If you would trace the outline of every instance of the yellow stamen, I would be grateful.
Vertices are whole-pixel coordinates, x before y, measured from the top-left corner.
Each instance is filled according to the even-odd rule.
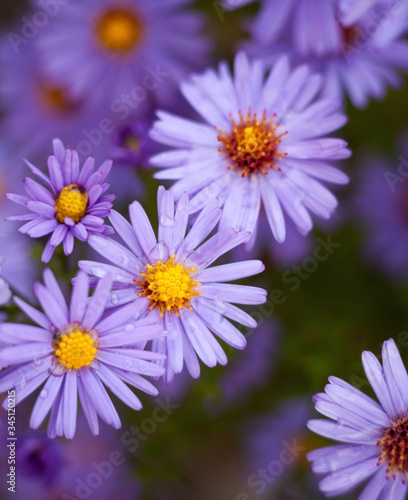
[[[148,297],[152,302],[149,311],[156,307],[160,308],[160,316],[162,317],[165,311],[174,311],[178,316],[178,310],[185,306],[191,310],[190,299],[202,293],[199,291],[195,291],[194,288],[202,284],[195,281],[189,276],[198,268],[187,268],[180,264],[174,264],[174,254],[166,263],[158,262],[155,266],[147,265],[146,272],[141,275],[145,280],[133,280],[137,283],[142,286],[143,290],[139,295]]]
[[[96,35],[98,44],[105,50],[115,55],[125,55],[133,51],[139,46],[143,33],[143,29],[141,20],[132,10],[125,8],[112,8],[102,14],[98,19],[96,25]]]
[[[88,200],[88,194],[83,188],[75,184],[71,184],[71,185],[64,187],[57,198],[55,208],[57,210],[56,217],[60,223],[64,223],[65,218],[71,218],[77,224],[85,216]]]
[[[91,336],[78,325],[70,325],[62,334],[58,334],[54,344],[55,350],[55,354],[59,362],[69,370],[75,369],[77,370],[85,366],[89,366],[94,359],[97,351],[94,341]]]
[[[286,153],[278,152],[277,150],[282,138],[287,132],[276,134],[279,124],[274,122],[276,117],[274,114],[268,121],[264,110],[261,120],[257,118],[257,114],[252,114],[250,109],[245,117],[239,112],[240,121],[236,122],[231,116],[232,128],[232,132],[225,132],[216,127],[216,129],[219,133],[218,140],[223,144],[219,151],[226,154],[231,161],[228,169],[237,169],[243,177],[256,174],[267,174],[270,168],[281,170],[276,161],[281,157],[286,156]]]

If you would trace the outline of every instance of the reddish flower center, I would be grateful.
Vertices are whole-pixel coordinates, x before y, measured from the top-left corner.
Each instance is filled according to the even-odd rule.
[[[378,464],[379,465],[386,461],[388,465],[387,470],[387,478],[396,478],[398,474],[402,474],[402,481],[405,485],[408,468],[408,416],[401,418],[392,424],[392,426],[386,430],[384,436],[378,441],[377,445],[381,447],[381,453]]]
[[[52,85],[47,83],[40,83],[40,93],[42,101],[46,108],[52,112],[59,114],[66,114],[72,112],[78,108],[79,103],[72,100],[64,88],[56,85]]]
[[[288,132],[276,133],[280,123],[274,123],[277,115],[272,115],[268,120],[265,110],[260,118],[249,110],[245,117],[239,112],[240,119],[238,123],[231,116],[232,127],[232,131],[226,132],[216,128],[219,133],[218,140],[222,145],[219,149],[220,152],[226,154],[230,161],[229,169],[237,169],[241,176],[260,174],[267,174],[269,169],[273,168],[279,171],[281,170],[275,160],[287,155],[277,151],[282,137]]]

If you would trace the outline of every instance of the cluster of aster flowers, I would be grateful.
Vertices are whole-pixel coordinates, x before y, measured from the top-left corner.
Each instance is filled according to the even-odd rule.
[[[201,363],[210,368],[228,363],[226,347],[244,351],[248,340],[241,330],[257,328],[254,316],[239,306],[257,306],[267,301],[267,292],[252,278],[265,270],[262,260],[230,257],[260,251],[259,239],[272,232],[272,246],[291,242],[291,250],[301,254],[317,219],[330,220],[338,204],[333,189],[350,181],[341,168],[352,153],[338,131],[346,124],[345,95],[358,108],[384,96],[387,86],[398,86],[401,72],[408,70],[408,3],[379,0],[264,0],[248,27],[252,37],[234,57],[232,70],[224,60],[215,68],[205,68],[210,42],[202,33],[205,17],[190,9],[193,0],[142,0],[83,2],[75,0],[57,11],[31,48],[13,33],[0,42],[0,56],[5,68],[0,97],[4,102],[0,126],[5,136],[10,128],[16,133],[9,139],[10,155],[26,156],[31,176],[14,180],[5,197],[21,207],[21,213],[3,212],[8,229],[29,245],[22,250],[15,244],[0,249],[0,305],[13,303],[26,316],[22,323],[0,316],[0,392],[15,391],[17,404],[36,392],[29,427],[37,430],[48,417],[48,437],[75,437],[79,402],[92,434],[99,435],[99,418],[117,430],[122,422],[108,390],[134,411],[143,408],[137,392],[157,396],[156,380],[170,384],[185,368],[193,380],[200,377]],[[314,396],[316,409],[331,420],[309,420],[308,427],[317,434],[345,443],[312,451],[308,456],[315,473],[327,474],[318,487],[327,496],[341,494],[372,476],[359,500],[403,500],[407,495],[408,455],[408,376],[393,339],[384,342],[382,366],[371,352],[362,354],[366,373],[380,404],[339,378],[331,377],[324,393]],[[220,378],[226,401],[239,400],[269,376],[275,359],[274,323],[266,323],[240,362]],[[13,251],[29,261],[31,240],[37,241],[43,265],[72,261],[76,269],[65,269],[73,283],[69,302],[63,293],[68,281],[46,267],[41,284],[24,262],[13,260]],[[404,244],[395,250],[388,267],[398,274],[406,259],[406,201],[401,194],[398,223],[377,237],[375,246],[380,254],[397,229]],[[157,179],[170,181],[170,188],[157,188],[157,232],[137,196],[144,191],[137,168]],[[396,202],[378,189],[372,178],[366,185],[366,217],[387,222]],[[225,0],[219,4],[227,11],[250,4],[252,0]],[[272,439],[269,424],[258,436],[261,450]],[[33,286],[33,297],[20,277],[21,270]],[[53,155],[43,157],[53,139]],[[251,277],[252,284],[230,283]],[[298,411],[303,426],[306,411]],[[8,173],[0,163],[0,175]],[[42,4],[31,0],[32,9]]]

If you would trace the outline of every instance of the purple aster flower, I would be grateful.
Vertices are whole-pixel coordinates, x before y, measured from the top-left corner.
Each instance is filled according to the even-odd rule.
[[[315,406],[318,411],[333,420],[312,420],[308,422],[309,429],[318,434],[345,444],[330,446],[316,450],[308,454],[308,458],[312,463],[314,472],[327,475],[319,484],[321,491],[327,496],[341,495],[373,475],[358,500],[371,500],[384,499],[403,500],[407,495],[408,447],[408,376],[394,340],[390,339],[383,344],[382,357],[382,366],[373,353],[365,351],[362,356],[363,365],[368,379],[380,403],[378,403],[348,383],[335,377],[330,377],[324,393],[318,394],[314,397]]]
[[[207,123],[194,122],[162,111],[158,112],[159,121],[155,123],[151,132],[152,139],[176,149],[155,155],[151,160],[152,165],[166,168],[155,174],[155,178],[178,180],[171,189],[177,200],[185,190],[190,196],[190,211],[194,213],[204,207],[210,197],[218,196],[225,205],[219,228],[232,227],[240,231],[255,232],[262,200],[274,237],[281,243],[285,238],[284,211],[290,217],[302,234],[307,234],[313,226],[310,212],[327,219],[338,203],[333,195],[320,181],[343,184],[348,182],[347,176],[332,166],[334,161],[349,157],[350,153],[342,139],[324,137],[346,123],[346,117],[339,112],[340,102],[329,100],[314,100],[322,82],[319,76],[311,73],[306,65],[292,69],[287,58],[279,59],[266,79],[261,63],[249,61],[245,54],[241,53],[235,57],[235,77],[232,77],[225,63],[221,63],[218,72],[210,70],[182,85],[181,90],[188,101]]]
[[[196,219],[187,235],[186,231],[189,211],[189,198],[184,192],[175,208],[172,193],[160,186],[158,193],[159,230],[157,239],[147,216],[141,205],[135,201],[129,207],[131,225],[118,212],[112,211],[110,221],[127,247],[106,237],[96,235],[89,238],[90,246],[112,264],[106,264],[89,261],[79,261],[80,268],[98,279],[111,272],[114,281],[111,302],[114,306],[126,303],[134,303],[138,310],[143,310],[147,318],[160,324],[170,333],[169,337],[153,340],[153,351],[167,353],[166,370],[166,380],[170,383],[175,373],[181,373],[184,362],[193,378],[199,377],[200,371],[199,358],[208,366],[212,367],[219,363],[223,365],[227,364],[227,357],[213,334],[238,350],[246,347],[246,339],[228,319],[235,321],[251,328],[256,327],[256,322],[247,314],[230,303],[245,304],[260,304],[266,301],[266,291],[255,287],[224,283],[260,273],[265,268],[260,261],[237,262],[214,267],[208,267],[219,257],[248,239],[249,233],[237,231],[231,228],[222,229],[203,243],[213,230],[220,219],[222,212],[216,199],[210,201]]]
[[[400,175],[394,165],[387,159],[369,157],[363,159],[358,188],[355,198],[354,209],[357,219],[362,223],[362,227],[365,233],[364,252],[368,260],[377,268],[383,271],[393,280],[400,281],[408,278],[408,264],[407,260],[408,244],[408,207],[407,203],[408,187],[406,179]],[[404,157],[399,156],[401,168],[408,164]]]
[[[113,138],[113,142],[109,156],[113,158],[113,160],[129,166],[140,167],[144,167],[148,165],[148,158],[157,151],[158,147],[157,143],[152,140],[149,136],[149,132],[151,125],[150,120],[136,120],[120,128]]]
[[[0,95],[2,110],[2,117],[0,125],[1,134],[11,148],[16,158],[29,157],[39,161],[44,161],[44,152],[48,151],[49,143],[55,137],[60,137],[63,142],[73,148],[78,148],[87,137],[83,135],[83,130],[90,130],[95,127],[95,111],[90,112],[87,100],[74,97],[64,81],[58,80],[48,74],[44,69],[40,58],[32,43],[18,49],[17,54],[8,40],[0,43],[0,61],[2,69],[2,79],[0,85]]]
[[[366,107],[370,98],[378,100],[383,98],[388,86],[397,87],[402,83],[398,73],[408,71],[408,44],[404,36],[408,33],[408,2],[392,2],[388,0],[288,0],[284,5],[278,0],[267,0],[262,3],[262,8],[249,27],[253,40],[242,45],[251,55],[263,60],[269,64],[282,54],[289,52],[297,63],[306,63],[324,75],[323,95],[341,100],[346,93],[356,107]]]
[[[194,0],[100,0],[96,2],[73,1],[63,7],[52,20],[40,40],[46,67],[54,77],[67,83],[76,96],[86,96],[98,104],[111,103],[111,109],[118,114],[129,113],[152,101],[170,102],[175,93],[177,83],[193,68],[199,68],[206,62],[209,45],[207,38],[200,34],[204,18],[196,12],[181,9]]]
[[[104,387],[108,387],[115,395],[133,409],[140,410],[142,406],[140,401],[125,383],[156,396],[157,390],[141,376],[161,376],[164,368],[150,361],[162,360],[163,355],[149,352],[136,348],[122,348],[128,345],[144,346],[145,342],[163,334],[162,325],[146,320],[137,322],[140,315],[137,306],[125,307],[103,317],[112,283],[111,277],[107,275],[100,281],[92,297],[88,301],[89,279],[85,273],[79,272],[73,290],[69,308],[52,272],[46,268],[44,275],[44,285],[36,282],[34,289],[44,314],[15,296],[14,301],[24,313],[39,326],[9,323],[0,324],[0,341],[5,345],[0,353],[0,369],[8,367],[0,373],[0,392],[16,389],[16,404],[22,401],[45,382],[35,404],[30,421],[30,428],[37,429],[51,410],[47,433],[51,438],[64,435],[70,440],[75,434],[78,396],[92,432],[95,436],[99,432],[98,415],[108,424],[116,428],[122,426],[118,414]]]
[[[110,234],[114,232],[112,228],[104,224],[104,218],[109,215],[115,195],[103,195],[109,187],[109,183],[104,182],[112,166],[112,161],[108,160],[103,163],[98,170],[94,172],[95,160],[90,156],[80,169],[78,151],[66,149],[60,140],[56,139],[54,143],[54,155],[49,156],[48,163],[49,177],[33,165],[27,162],[34,175],[51,189],[51,192],[30,178],[24,178],[24,187],[29,197],[8,193],[7,198],[29,209],[30,213],[7,218],[13,221],[29,221],[19,228],[19,232],[34,238],[38,238],[52,233],[43,251],[42,260],[45,263],[49,262],[57,246],[62,243],[65,255],[71,254],[73,250],[75,237],[82,241],[86,241],[90,234]]]

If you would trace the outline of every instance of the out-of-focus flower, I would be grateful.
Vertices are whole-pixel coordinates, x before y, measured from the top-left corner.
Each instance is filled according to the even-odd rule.
[[[86,419],[79,417],[75,440],[50,440],[43,432],[19,432],[17,447],[18,486],[12,496],[18,500],[26,499],[35,500],[77,499],[85,496],[97,500],[111,500],[118,494],[122,500],[134,500],[139,497],[141,486],[131,475],[132,469],[119,445],[117,431],[107,426],[103,428],[98,436],[92,436],[87,429]],[[0,464],[0,472],[6,474],[9,470],[10,465],[6,463],[6,455]],[[1,432],[2,439],[6,439],[6,432]],[[24,412],[26,408],[19,408],[19,412]],[[4,498],[8,498],[5,487]]]
[[[0,340],[5,346],[0,353],[0,368],[8,367],[0,373],[0,392],[15,389],[16,404],[20,402],[44,383],[31,415],[30,426],[34,429],[38,428],[51,410],[48,428],[49,438],[65,435],[69,439],[73,438],[76,428],[78,395],[93,435],[99,433],[98,415],[108,424],[116,428],[121,426],[120,418],[104,386],[105,385],[120,399],[133,409],[140,410],[142,406],[140,401],[124,382],[150,394],[157,395],[157,390],[141,376],[161,376],[165,370],[151,361],[161,360],[165,356],[135,348],[122,348],[131,344],[144,347],[145,342],[163,334],[162,325],[148,320],[137,322],[140,315],[136,306],[125,307],[107,316],[103,316],[112,283],[111,277],[107,275],[99,283],[92,297],[88,301],[89,279],[85,273],[79,272],[73,290],[69,308],[52,272],[47,269],[44,273],[44,284],[35,283],[35,292],[45,315],[15,296],[15,304],[39,326],[9,323],[0,324]],[[3,406],[7,408],[7,398]]]
[[[58,137],[72,149],[81,149],[81,141],[89,140],[82,130],[89,131],[96,126],[95,112],[90,113],[87,101],[73,96],[64,80],[57,80],[49,75],[44,69],[40,58],[32,43],[19,48],[17,54],[8,41],[0,43],[0,58],[2,70],[0,86],[0,95],[2,114],[0,129],[15,158],[28,157],[42,162],[53,138]]]
[[[222,405],[229,405],[242,402],[253,392],[264,385],[269,379],[275,363],[277,351],[277,344],[280,328],[274,321],[265,321],[262,326],[257,328],[252,334],[249,339],[245,355],[233,360],[229,369],[220,377],[219,381],[222,400]]]
[[[76,96],[85,97],[103,106],[108,102],[110,108],[119,115],[138,111],[150,101],[169,102],[174,96],[177,84],[192,69],[201,67],[206,62],[209,42],[200,32],[203,25],[203,16],[193,11],[183,10],[192,0],[101,0],[97,2],[71,2],[58,12],[43,34],[39,42],[44,58],[45,66],[55,78],[66,83]]]
[[[204,243],[220,219],[222,212],[216,199],[209,201],[186,236],[189,208],[189,198],[184,192],[175,208],[172,193],[160,186],[158,193],[159,230],[157,239],[147,216],[141,205],[136,201],[129,206],[131,224],[117,212],[112,211],[110,220],[116,231],[128,248],[108,238],[101,236],[90,236],[89,241],[90,246],[113,265],[89,261],[79,261],[80,268],[98,279],[111,272],[114,281],[111,299],[112,305],[134,303],[137,310],[145,312],[146,317],[162,325],[171,334],[166,338],[153,340],[153,351],[167,354],[166,379],[170,383],[175,373],[181,373],[184,362],[193,378],[199,377],[200,367],[197,356],[208,366],[212,367],[219,363],[223,365],[227,364],[227,357],[213,334],[235,348],[242,349],[246,347],[246,339],[227,318],[252,328],[256,327],[256,322],[247,314],[232,304],[261,304],[267,299],[265,290],[255,287],[224,283],[260,273],[265,268],[260,261],[237,262],[208,268],[219,257],[248,239],[249,233],[239,232],[231,228],[222,229]]]
[[[386,159],[372,158],[363,159],[359,183],[354,203],[355,216],[362,224],[365,232],[364,251],[369,261],[377,268],[381,269],[395,281],[404,280],[408,275],[408,263],[406,258],[408,251],[408,185],[405,177],[401,177],[394,166]],[[401,156],[399,161],[407,163],[405,159]]]
[[[65,255],[71,254],[73,250],[75,237],[82,241],[86,241],[91,233],[110,234],[114,232],[112,228],[104,224],[104,218],[109,215],[115,195],[103,195],[109,187],[109,183],[104,182],[112,166],[112,160],[105,161],[95,173],[94,170],[95,160],[91,157],[87,158],[81,170],[77,151],[66,149],[60,140],[54,140],[54,155],[49,156],[48,163],[49,177],[33,165],[27,162],[34,175],[50,188],[51,192],[30,178],[24,178],[24,187],[29,197],[8,193],[7,198],[29,209],[31,213],[8,217],[8,221],[29,221],[19,228],[19,232],[35,239],[52,233],[44,249],[41,260],[46,264],[51,259],[56,247],[62,243]]]
[[[158,145],[149,136],[149,130],[152,123],[148,120],[136,120],[122,127],[118,128],[117,132],[113,137],[113,141],[109,155],[115,162],[121,163],[129,167],[133,167],[144,168],[148,166],[148,160],[151,155],[157,151]]]
[[[359,497],[359,500],[373,500],[389,498],[395,500],[405,500],[407,492],[408,451],[408,376],[394,340],[390,339],[383,344],[382,356],[383,366],[372,352],[363,352],[362,359],[367,377],[378,399],[380,404],[346,382],[335,377],[330,377],[324,393],[317,394],[314,399],[316,409],[332,420],[312,420],[308,422],[309,429],[318,434],[345,444],[330,446],[316,450],[308,454],[308,458],[312,463],[314,472],[327,475],[319,484],[321,491],[328,496],[339,495],[348,491],[368,478],[373,476]]]
[[[225,206],[219,228],[233,227],[239,231],[255,232],[262,200],[274,237],[281,243],[285,238],[284,211],[291,218],[300,232],[307,235],[313,225],[310,212],[328,219],[337,204],[336,198],[320,181],[342,184],[349,182],[347,176],[332,166],[335,161],[349,157],[350,153],[342,139],[324,137],[346,123],[346,117],[339,112],[340,102],[329,100],[314,100],[322,82],[320,76],[311,73],[306,65],[291,69],[288,59],[284,57],[276,63],[266,80],[262,63],[249,61],[244,53],[236,55],[234,79],[225,63],[220,64],[218,72],[210,69],[203,74],[195,76],[181,87],[184,96],[207,123],[194,122],[162,111],[157,112],[159,119],[154,125],[150,135],[157,141],[176,149],[158,154],[151,159],[151,165],[166,168],[155,174],[155,178],[177,180],[171,190],[177,200],[185,190],[190,196],[190,212],[194,213],[203,208],[211,197],[217,196]]]
[[[243,431],[244,450],[249,474],[248,483],[258,495],[272,491],[278,491],[285,484],[290,484],[292,488],[285,486],[285,492],[289,498],[309,499],[318,498],[312,493],[319,493],[312,477],[306,476],[302,482],[299,476],[299,470],[307,467],[306,454],[310,449],[310,441],[308,437],[306,424],[312,413],[312,405],[303,397],[288,399],[268,414],[256,417],[246,422]],[[293,483],[296,476],[296,484]]]
[[[250,25],[249,30],[252,36],[252,41],[243,43],[243,47],[252,55],[270,64],[283,53],[290,53],[297,63],[306,63],[324,75],[323,95],[343,100],[344,93],[348,95],[355,106],[365,108],[370,98],[382,100],[388,86],[397,87],[402,83],[398,73],[408,71],[408,43],[403,37],[408,31],[408,4],[404,2],[391,2],[387,0],[360,0],[352,2],[343,0],[289,0],[283,4],[278,0],[267,0],[262,3],[262,8]]]

